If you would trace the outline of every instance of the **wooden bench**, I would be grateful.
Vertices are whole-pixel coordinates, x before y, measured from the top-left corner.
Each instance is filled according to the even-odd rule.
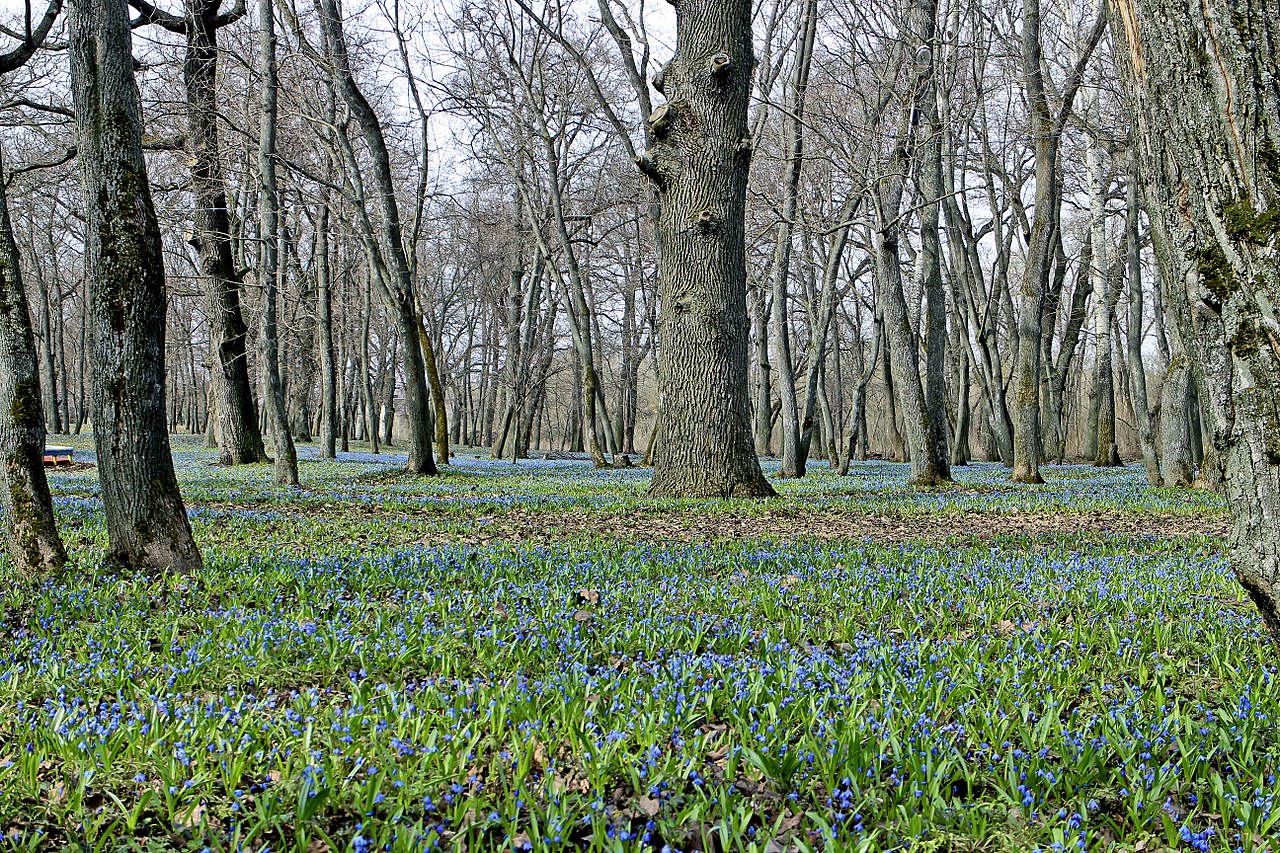
[[[51,466],[55,467],[61,464],[71,465],[74,461],[74,449],[70,447],[45,447],[43,454],[43,461],[46,466]]]

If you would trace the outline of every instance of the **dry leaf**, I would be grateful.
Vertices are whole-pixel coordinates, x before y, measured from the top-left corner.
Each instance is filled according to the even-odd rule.
[[[638,807],[644,814],[651,818],[656,816],[660,810],[661,804],[659,800],[648,796],[641,796],[638,801]]]
[[[203,803],[197,803],[184,815],[175,816],[174,825],[176,829],[195,829],[199,827],[203,819],[206,808]]]

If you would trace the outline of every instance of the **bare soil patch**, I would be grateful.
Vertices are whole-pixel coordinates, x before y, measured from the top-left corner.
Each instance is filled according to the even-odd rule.
[[[912,515],[798,510],[778,512],[705,515],[676,511],[646,511],[611,514],[544,512],[512,512],[478,517],[458,539],[472,544],[491,544],[506,541],[557,542],[569,539],[604,539],[657,543],[708,543],[747,539],[783,541],[812,540],[871,540],[881,542],[975,542],[1007,537],[1055,538],[1063,536],[1100,537],[1204,537],[1225,542],[1231,526],[1227,515],[1139,514],[1103,511],[1082,513],[961,513],[941,515]]]

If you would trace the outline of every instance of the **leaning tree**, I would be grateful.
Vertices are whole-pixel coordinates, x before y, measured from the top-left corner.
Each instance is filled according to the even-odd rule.
[[[1157,259],[1201,390],[1209,396],[1213,446],[1223,466],[1223,485],[1234,522],[1232,554],[1235,573],[1258,607],[1272,636],[1280,644],[1280,0],[1110,0],[1111,19],[1132,108],[1135,142],[1148,186],[1148,213],[1154,230]]]
[[[0,151],[0,467],[0,507],[5,515],[5,537],[12,562],[19,575],[34,576],[61,569],[67,557],[57,532],[51,496],[43,466],[43,450],[46,436],[35,342],[14,233],[9,216],[2,155]],[[62,0],[51,0],[45,15],[34,28],[29,24],[16,47],[0,55],[0,74],[12,72],[27,62],[47,37],[61,9]]]

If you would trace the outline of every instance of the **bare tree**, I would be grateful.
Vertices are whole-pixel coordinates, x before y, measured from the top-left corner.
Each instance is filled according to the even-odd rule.
[[[390,159],[380,120],[354,78],[350,64],[337,0],[317,0],[326,59],[335,89],[345,103],[363,138],[371,160],[370,176],[380,212],[379,256],[388,273],[383,292],[398,324],[404,355],[404,375],[410,442],[407,470],[421,474],[436,474],[436,462],[432,455],[426,357],[422,344],[424,335],[396,197]]]
[[[662,496],[766,496],[774,493],[761,470],[754,451],[747,397],[747,335],[744,227],[746,187],[752,144],[747,132],[747,111],[752,70],[751,5],[747,0],[684,0],[678,7],[676,55],[663,70],[661,92],[669,99],[648,118],[655,144],[642,156],[641,167],[655,182],[659,193],[660,285],[662,306],[659,390],[663,429],[655,455],[651,494]]]
[[[43,575],[61,570],[67,558],[57,530],[51,495],[42,463],[46,435],[36,349],[18,251],[9,212],[2,150],[0,150],[0,467],[0,506],[5,516],[5,542],[17,574],[22,577]],[[0,55],[0,75],[12,72],[27,62],[47,37],[62,7],[61,0],[51,0],[45,15],[33,28],[29,25],[19,45]]]
[[[1054,247],[1060,225],[1061,182],[1058,163],[1061,140],[1089,60],[1107,25],[1105,15],[1100,14],[1063,86],[1060,104],[1056,112],[1051,106],[1044,73],[1040,0],[1024,0],[1022,29],[1023,69],[1035,158],[1035,190],[1034,207],[1017,315],[1018,333],[1021,343],[1016,361],[1013,482],[1037,484],[1043,482],[1039,469],[1042,460],[1040,402],[1042,303],[1051,273]]]
[[[275,451],[274,467],[277,483],[296,486],[299,482],[296,450],[290,430],[279,363],[279,338],[277,318],[277,303],[282,275],[281,251],[283,229],[279,214],[280,193],[276,173],[278,86],[274,8],[272,0],[259,0],[259,64],[261,95],[259,150],[259,274],[264,292],[260,342],[264,367],[266,408]]]
[[[71,0],[69,7],[69,48],[77,146],[87,221],[86,268],[89,279],[90,359],[92,378],[92,418],[109,544],[108,561],[130,568],[191,573],[202,566],[177,483],[165,421],[165,358],[166,296],[162,242],[143,156],[140,99],[134,76],[129,23],[124,5],[110,0]]]

